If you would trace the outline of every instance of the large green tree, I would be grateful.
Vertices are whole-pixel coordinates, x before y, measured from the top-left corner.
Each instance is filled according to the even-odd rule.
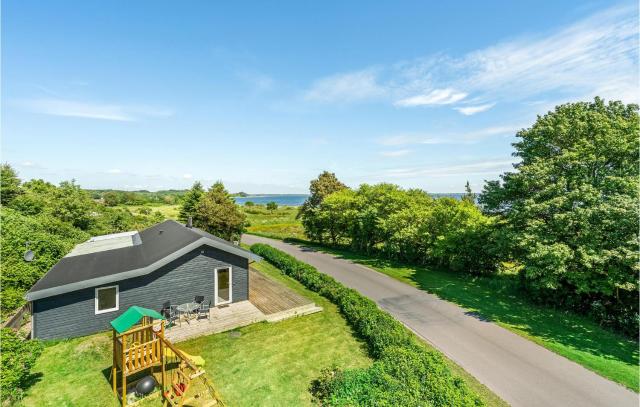
[[[190,216],[193,217],[195,216],[196,208],[200,202],[201,198],[205,193],[204,189],[202,185],[199,181],[196,181],[191,188],[183,197],[179,213],[179,220],[186,222]]]
[[[245,214],[241,211],[225,188],[222,182],[216,182],[202,197],[196,207],[193,219],[194,225],[210,233],[227,240],[234,241],[239,239],[244,229],[245,219]]]
[[[2,164],[0,168],[0,201],[2,205],[6,205],[9,203],[21,193],[20,186],[20,180],[16,171],[8,164]]]
[[[297,216],[301,219],[306,234],[311,238],[320,241],[324,238],[320,230],[321,225],[316,224],[317,218],[317,212],[324,198],[333,193],[347,188],[347,186],[337,179],[335,174],[324,170],[318,177],[310,182],[310,195],[300,208]]]
[[[553,111],[538,118],[533,126],[518,133],[514,156],[520,160],[515,166],[515,171],[502,174],[500,181],[487,182],[479,200],[486,212],[502,216],[506,221],[513,257],[524,265],[523,276],[528,286],[543,295],[561,298],[574,294],[586,299],[589,307],[601,308],[607,302],[615,309],[637,308],[638,278],[638,209],[640,204],[638,190],[640,140],[638,106],[614,102],[606,103],[597,97],[593,102],[572,103],[559,106]],[[626,313],[625,319],[638,319]]]

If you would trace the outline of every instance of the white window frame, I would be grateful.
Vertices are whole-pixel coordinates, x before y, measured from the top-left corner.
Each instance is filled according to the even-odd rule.
[[[232,303],[233,297],[233,274],[231,266],[226,266],[224,267],[219,267],[214,269],[214,282],[215,286],[214,299],[214,306]],[[229,269],[229,301],[218,301],[218,270]]]
[[[117,285],[111,285],[113,286],[108,286],[95,288],[95,313],[96,315],[115,311],[119,310],[119,286]],[[98,307],[98,293],[100,290],[107,289],[111,289],[113,288],[117,289],[116,290],[116,295],[115,308],[112,308],[103,310],[99,310]]]

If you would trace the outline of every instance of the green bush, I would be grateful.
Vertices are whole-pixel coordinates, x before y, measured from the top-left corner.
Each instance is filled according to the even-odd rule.
[[[471,201],[467,199],[461,201],[450,198],[433,199],[425,191],[403,189],[393,184],[362,185],[355,190],[344,188],[325,196],[322,201],[311,210],[304,212],[305,235],[316,241],[349,246],[352,250],[368,254],[379,253],[387,257],[403,261],[424,264],[429,263],[475,274],[493,273],[505,255],[495,248],[494,219],[482,214],[479,208]]]
[[[275,202],[271,201],[266,204],[266,209],[270,211],[272,211],[277,210],[278,206],[279,205]]]
[[[312,384],[311,391],[320,402],[327,405],[450,406],[470,406],[482,404],[476,395],[459,379],[453,376],[440,355],[423,347],[411,332],[387,313],[378,308],[374,302],[355,291],[346,287],[331,277],[318,271],[313,267],[268,245],[253,244],[251,250],[313,291],[317,292],[337,305],[342,313],[358,335],[368,344],[370,353],[376,360],[371,368],[325,371],[321,377]]]
[[[22,396],[32,377],[31,370],[36,360],[41,353],[43,348],[41,343],[36,340],[24,340],[17,335],[12,329],[5,328],[0,331],[1,368],[0,371],[0,392],[3,402],[19,400]]]

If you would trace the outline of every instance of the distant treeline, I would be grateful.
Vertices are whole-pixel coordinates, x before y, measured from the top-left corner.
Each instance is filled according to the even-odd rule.
[[[104,190],[86,190],[94,200],[102,200],[106,206],[128,205],[163,204],[178,204],[188,190],[164,190],[153,192],[144,190],[130,191],[108,189]]]
[[[175,189],[155,191],[141,190],[130,191],[111,189],[88,189],[86,190],[94,200],[101,200],[106,206],[129,205],[152,205],[165,204],[169,205],[180,204],[184,196],[188,191],[187,189],[181,190]],[[244,192],[239,192],[230,195],[234,197],[246,197],[251,195]]]

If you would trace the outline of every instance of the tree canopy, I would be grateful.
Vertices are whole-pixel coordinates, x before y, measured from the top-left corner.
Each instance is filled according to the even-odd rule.
[[[484,249],[493,234],[493,220],[483,214],[474,203],[463,200],[459,201],[452,198],[433,199],[422,190],[405,190],[393,184],[381,184],[373,185],[363,184],[356,190],[344,188],[325,197],[318,207],[306,214],[305,233],[317,241],[348,245],[354,250],[370,254],[380,252],[391,258],[424,264],[428,263],[446,266],[453,269],[475,273],[493,272],[498,262],[496,251]]]
[[[16,171],[8,164],[2,164],[0,168],[0,201],[2,205],[6,205],[9,203],[20,194],[20,180]]]
[[[227,240],[234,241],[239,240],[241,235],[244,230],[246,216],[238,207],[221,182],[215,182],[209,189],[200,199],[196,206],[193,219],[194,225],[208,232]]]
[[[509,254],[523,265],[523,277],[528,286],[545,297],[565,298],[577,294],[592,311],[607,306],[619,310],[628,307],[637,311],[638,275],[638,209],[640,205],[638,185],[640,160],[639,118],[637,105],[609,102],[597,98],[593,101],[565,104],[538,118],[533,126],[518,133],[514,156],[520,159],[513,172],[504,173],[498,181],[487,182],[479,201],[487,213],[501,215],[506,221],[505,231],[511,243]],[[629,311],[623,319],[638,319]]]
[[[194,217],[196,213],[196,208],[205,192],[202,184],[198,181],[196,181],[183,197],[182,202],[180,207],[179,218],[182,222],[187,222],[189,217]]]
[[[317,233],[318,226],[315,223],[317,219],[316,213],[324,198],[335,192],[342,190],[347,189],[347,186],[337,179],[336,175],[327,171],[323,171],[318,177],[310,182],[310,195],[299,209],[298,218],[300,218],[305,229],[305,234],[322,242],[322,234]]]

